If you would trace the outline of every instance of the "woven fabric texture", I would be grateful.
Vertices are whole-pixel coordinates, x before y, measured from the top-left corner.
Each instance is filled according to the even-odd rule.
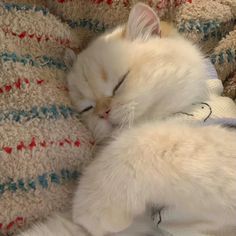
[[[0,4],[0,102],[0,158],[1,162],[0,169],[0,235],[10,235],[28,226],[34,221],[45,217],[53,211],[65,209],[70,205],[70,200],[82,167],[90,160],[92,144],[90,135],[78,119],[78,115],[72,108],[65,82],[65,74],[68,69],[62,59],[64,54],[65,47],[73,47],[78,44],[78,39],[73,34],[68,25],[62,23],[43,6],[42,1],[37,5],[32,5],[30,1],[6,1]]]
[[[224,85],[224,95],[229,97],[233,99],[234,100],[236,100],[236,71],[233,71],[235,72],[231,74],[225,82]]]

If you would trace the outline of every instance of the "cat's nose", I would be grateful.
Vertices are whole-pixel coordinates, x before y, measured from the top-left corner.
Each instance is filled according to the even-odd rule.
[[[109,114],[111,110],[112,109],[107,109],[106,111],[99,115],[99,117],[104,119],[108,119]]]

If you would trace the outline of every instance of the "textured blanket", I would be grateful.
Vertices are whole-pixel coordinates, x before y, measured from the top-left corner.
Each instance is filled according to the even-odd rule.
[[[29,4],[10,3],[6,1],[0,5],[0,111],[0,235],[9,235],[29,225],[36,220],[44,218],[52,212],[58,210],[62,210],[70,206],[70,200],[82,167],[89,161],[91,152],[91,138],[88,132],[80,122],[77,114],[72,108],[64,78],[67,68],[62,59],[65,47],[77,45],[77,39],[66,24],[62,23],[45,8],[40,4],[36,6]]]

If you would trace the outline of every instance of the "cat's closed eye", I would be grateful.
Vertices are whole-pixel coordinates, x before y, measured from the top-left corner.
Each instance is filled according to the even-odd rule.
[[[123,83],[128,75],[130,71],[129,71],[125,73],[122,78],[118,83],[113,90],[113,95],[115,95],[115,93],[120,87]]]
[[[94,106],[89,106],[87,107],[78,113],[81,114],[82,114],[92,109],[93,107]]]
[[[129,71],[127,72],[123,75],[121,79],[118,83],[113,90],[113,96],[114,96],[116,91],[118,90],[125,80],[129,73]],[[96,105],[97,104],[91,105],[89,105],[88,103],[84,106],[85,108],[80,111],[79,114],[81,115],[93,109]]]

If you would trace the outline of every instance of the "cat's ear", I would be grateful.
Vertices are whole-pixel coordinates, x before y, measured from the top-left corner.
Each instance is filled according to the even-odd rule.
[[[76,60],[77,56],[76,54],[72,49],[68,48],[65,50],[64,59],[64,61],[67,67],[70,67],[68,68],[72,67],[72,66]]]
[[[128,21],[126,31],[126,38],[130,40],[140,39],[143,40],[148,40],[151,36],[155,34],[160,36],[160,20],[156,13],[153,10],[153,9],[146,5],[142,3],[137,3],[131,10]]]

